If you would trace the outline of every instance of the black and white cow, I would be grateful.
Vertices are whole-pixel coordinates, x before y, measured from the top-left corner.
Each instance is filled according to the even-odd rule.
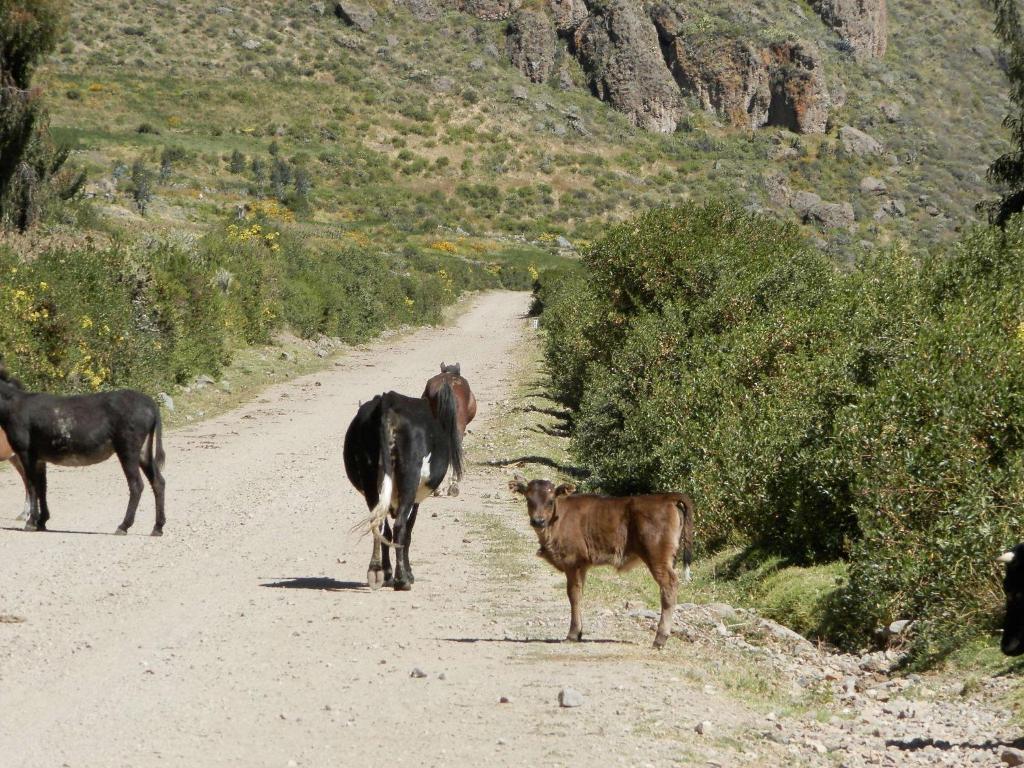
[[[161,471],[164,461],[159,407],[151,397],[131,389],[77,396],[60,396],[26,391],[0,367],[0,425],[27,478],[30,512],[25,529],[43,531],[50,516],[46,495],[46,465],[83,466],[99,463],[116,453],[127,479],[130,495],[126,515],[115,533],[124,535],[132,525],[144,486],[140,472],[140,468],[151,484],[156,500],[156,519],[152,535],[161,536],[165,522],[164,499],[165,484]]]
[[[374,535],[373,551],[367,574],[368,585],[374,590],[389,584],[396,590],[409,590],[415,580],[409,561],[409,549],[420,502],[431,494],[442,482],[450,466],[456,479],[462,476],[462,436],[458,427],[456,399],[450,385],[446,384],[438,394],[436,418],[426,400],[388,392],[361,405],[346,432],[343,453],[346,475],[364,497],[371,514],[357,527],[370,532]],[[395,569],[392,575],[389,548],[395,548]]]

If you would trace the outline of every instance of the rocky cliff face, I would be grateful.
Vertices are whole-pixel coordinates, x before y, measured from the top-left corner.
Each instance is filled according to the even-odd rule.
[[[551,17],[543,11],[522,9],[514,14],[509,24],[507,32],[507,49],[511,63],[533,82],[545,82],[553,72],[555,59],[556,43],[555,27]]]
[[[590,91],[647,130],[671,133],[687,113],[686,97],[692,97],[703,109],[714,112],[734,126],[754,130],[766,126],[780,126],[799,133],[824,133],[833,104],[820,50],[810,41],[793,39],[769,45],[750,37],[695,32],[706,10],[695,0],[677,0],[651,5],[645,0],[547,0],[546,7],[521,8],[522,0],[443,0],[444,4],[485,21],[508,20],[506,48],[509,61],[534,83],[557,78],[563,87],[571,87],[571,80],[554,66],[560,38],[582,66]],[[850,54],[859,59],[883,56],[886,47],[887,21],[885,0],[810,0],[823,25],[822,35],[828,37],[825,25],[846,42]],[[435,12],[432,0],[397,0],[425,19]]]
[[[768,125],[781,126],[800,133],[821,133],[825,130],[831,101],[825,81],[820,55],[810,43],[789,41],[759,49],[747,41],[736,39],[702,39],[684,34],[685,19],[677,8],[661,5],[651,10],[651,17],[659,33],[666,61],[682,91],[695,96],[704,109],[718,113],[736,127],[755,129]]]
[[[637,125],[655,132],[672,132],[685,112],[679,90],[662,57],[657,33],[645,10],[633,0],[614,0],[586,18],[573,33],[572,46],[587,75],[588,83],[593,93],[625,114]]]
[[[859,59],[883,57],[887,46],[887,15],[886,0],[812,0],[812,6],[826,24],[849,44],[855,56]]]

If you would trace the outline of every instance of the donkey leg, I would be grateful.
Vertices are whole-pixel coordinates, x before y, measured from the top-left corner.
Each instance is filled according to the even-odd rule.
[[[134,522],[136,512],[144,486],[140,470],[139,451],[135,450],[119,452],[119,457],[129,488],[129,501],[124,520],[114,533],[118,535],[125,535]]]
[[[154,495],[156,511],[155,524],[151,536],[162,536],[165,522],[165,481],[158,466],[144,459],[140,464],[141,469],[149,482]]]
[[[22,521],[27,520],[32,511],[32,498],[30,482],[26,472],[17,456],[11,456],[11,462],[21,478],[24,486],[25,496],[23,510],[15,520]]]
[[[30,509],[29,516],[24,528],[33,531],[45,531],[45,522],[42,518],[41,505],[40,501],[44,493],[46,479],[44,471],[40,472],[41,465],[45,470],[45,464],[35,461],[27,456],[19,457],[28,476]]]

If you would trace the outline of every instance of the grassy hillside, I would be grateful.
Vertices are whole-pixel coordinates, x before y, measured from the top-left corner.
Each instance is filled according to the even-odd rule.
[[[989,191],[983,178],[986,164],[1003,150],[1004,81],[994,59],[990,17],[981,2],[891,2],[889,50],[883,60],[857,64],[805,3],[760,0],[750,3],[702,2],[694,23],[702,35],[737,35],[756,41],[795,36],[816,41],[823,52],[830,91],[846,104],[832,112],[832,129],[825,136],[800,136],[781,129],[735,130],[693,104],[694,115],[672,136],[644,133],[579,85],[569,90],[529,82],[506,62],[503,22],[483,22],[453,10],[424,24],[386,3],[374,1],[378,19],[366,33],[347,26],[333,14],[331,3],[197,0],[185,4],[100,1],[73,5],[69,37],[37,80],[49,93],[56,134],[75,145],[74,161],[86,166],[101,214],[153,229],[197,229],[270,186],[253,178],[252,158],[271,168],[271,149],[309,174],[312,185],[306,231],[317,238],[364,237],[383,243],[432,244],[441,227],[500,236],[478,242],[477,249],[496,250],[517,234],[543,245],[559,233],[586,242],[607,223],[653,205],[726,196],[796,218],[770,191],[781,181],[793,190],[812,190],[828,201],[850,201],[857,214],[856,228],[821,233],[833,249],[847,253],[862,243],[904,239],[916,245],[946,239]],[[143,222],[126,194],[126,172],[140,155],[155,171],[166,149],[171,160]],[[887,153],[865,159],[844,154],[835,132],[844,124],[863,128],[884,144]],[[906,216],[874,218],[882,199],[859,192],[860,179],[869,175],[885,180],[889,196],[904,203]],[[232,152],[244,154],[245,171],[229,171]],[[583,74],[569,57],[578,85]]]

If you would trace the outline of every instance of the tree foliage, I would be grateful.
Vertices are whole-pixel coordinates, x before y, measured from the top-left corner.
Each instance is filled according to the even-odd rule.
[[[39,216],[45,184],[57,174],[67,157],[67,152],[55,146],[49,136],[47,114],[39,93],[31,87],[31,76],[39,61],[53,49],[63,32],[67,5],[59,0],[0,0],[0,134],[0,224],[25,230]],[[77,188],[82,183],[80,178],[71,184]]]
[[[996,18],[994,30],[1004,45],[1006,60],[1006,73],[1009,83],[1009,99],[1012,106],[1004,121],[1004,126],[1010,130],[1011,150],[996,159],[990,166],[987,173],[989,180],[1006,191],[998,200],[980,203],[979,208],[987,212],[991,222],[1001,227],[1005,225],[1010,216],[1024,209],[1024,30],[1021,25],[1018,0],[992,0]]]

